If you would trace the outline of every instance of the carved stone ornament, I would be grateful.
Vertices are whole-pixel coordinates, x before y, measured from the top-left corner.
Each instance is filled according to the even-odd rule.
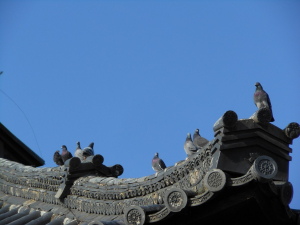
[[[214,132],[215,132],[219,129],[223,127],[234,127],[238,120],[238,116],[237,115],[234,111],[230,110],[228,111],[226,111],[223,116],[216,121],[213,127]]]
[[[207,191],[202,194],[197,196],[194,196],[196,197],[190,199],[190,206],[197,206],[202,204],[209,200],[214,194],[213,192]]]
[[[133,205],[134,206],[130,206],[125,210],[124,215],[124,220],[127,225],[143,225],[145,222],[145,213],[143,209],[141,207]]]
[[[251,169],[253,174],[256,178],[259,181],[263,183],[264,183],[270,180],[276,176],[278,169],[277,163],[270,157],[268,156],[259,156],[255,161]]]
[[[285,135],[288,137],[292,139],[298,138],[300,135],[300,125],[298,123],[294,122],[293,122],[289,124],[288,125],[284,130]]]
[[[206,174],[204,178],[204,184],[208,189],[210,191],[215,192],[219,191],[223,189],[226,183],[226,176],[224,172],[222,170],[218,169],[213,169]]]
[[[188,199],[187,195],[182,189],[178,188],[172,188],[166,192],[164,198],[164,202],[166,206],[170,211],[174,212],[178,212],[182,210],[187,204],[187,199]]]
[[[240,177],[234,178],[230,178],[230,180],[228,184],[230,186],[240,186],[245,184],[248,183],[254,179],[254,177],[251,170],[249,170],[246,174]]]
[[[156,222],[163,219],[164,218],[165,218],[171,213],[169,209],[166,207],[164,208],[158,212],[153,214],[151,214],[147,217],[149,217],[149,222],[151,223]]]
[[[285,206],[289,205],[293,197],[293,187],[291,183],[289,182],[287,182],[283,184],[281,188],[280,197],[281,197],[281,201]]]
[[[265,124],[271,121],[272,117],[272,111],[268,108],[261,108],[255,112],[249,119],[253,119],[254,122],[257,123]]]

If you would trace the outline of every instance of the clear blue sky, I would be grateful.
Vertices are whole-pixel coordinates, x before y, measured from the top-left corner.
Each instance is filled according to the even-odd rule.
[[[38,145],[24,114],[0,91],[0,121],[22,141],[44,159],[47,167],[56,166],[52,160],[53,153],[65,144],[73,154],[78,140],[84,148],[91,142],[95,142],[95,152],[104,155],[104,165],[110,166],[119,163],[125,168],[122,177],[140,177],[152,174],[151,161],[157,151],[167,167],[186,157],[183,147],[187,133],[199,128],[200,134],[210,140],[213,138],[213,124],[226,110],[234,110],[240,119],[250,117],[256,110],[252,97],[255,89],[255,82],[260,82],[271,98],[275,120],[273,124],[283,129],[290,122],[300,122],[300,107],[299,103],[300,89],[300,1],[117,1],[11,1],[1,0],[0,5],[0,71],[5,71],[0,77],[0,88],[15,101],[27,116],[35,132]],[[291,146],[293,150],[290,166],[290,179],[295,191],[291,208],[300,208],[300,137]]]

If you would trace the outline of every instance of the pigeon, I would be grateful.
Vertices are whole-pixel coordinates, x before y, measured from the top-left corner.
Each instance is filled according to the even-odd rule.
[[[199,129],[196,129],[194,134],[193,137],[193,144],[199,149],[200,149],[206,145],[208,142],[209,144],[209,141],[203,137],[201,137],[199,133]]]
[[[85,159],[90,156],[93,156],[94,155],[94,151],[93,148],[94,144],[92,141],[91,144],[87,147],[82,150],[83,158]]]
[[[87,146],[93,149],[94,145],[94,142],[91,142],[89,146]]]
[[[81,160],[85,159],[83,157],[83,152],[80,146],[80,142],[77,142],[77,147],[75,153],[75,157],[77,157]]]
[[[166,167],[166,166],[163,160],[159,158],[158,153],[155,153],[155,157],[154,155],[152,162],[152,167],[155,172],[158,172],[165,169]]]
[[[59,152],[59,150],[58,150],[54,153],[53,160],[58,166],[60,166],[64,165],[64,163],[61,156]]]
[[[191,138],[191,134],[189,133],[188,132],[186,140],[184,144],[184,149],[187,155],[190,156],[196,153],[197,152],[197,148],[193,143]]]
[[[274,122],[275,121],[273,117],[272,108],[272,107],[269,96],[268,95],[263,89],[263,88],[259,82],[257,82],[255,83],[256,89],[253,97],[254,101],[254,102],[258,109],[265,108],[265,107],[270,109],[272,114],[272,120],[271,118],[270,122]]]
[[[63,161],[64,162],[69,159],[73,157],[71,153],[68,151],[66,146],[64,145],[62,145],[61,149],[62,147],[62,150],[61,157]]]

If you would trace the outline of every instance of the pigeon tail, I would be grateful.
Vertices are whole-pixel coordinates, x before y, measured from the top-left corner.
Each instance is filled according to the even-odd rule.
[[[94,142],[91,142],[89,146],[87,146],[93,149],[94,145]]]
[[[64,165],[64,163],[59,152],[59,150],[58,150],[54,153],[53,160],[56,164],[60,166]]]

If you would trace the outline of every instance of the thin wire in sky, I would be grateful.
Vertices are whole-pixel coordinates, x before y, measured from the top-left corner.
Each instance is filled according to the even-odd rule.
[[[28,118],[24,112],[14,100],[7,95],[4,91],[0,89],[1,92],[15,104],[23,114],[25,117],[27,121],[30,126],[32,131],[37,145],[40,153],[41,158],[42,157],[42,153],[37,140],[34,130]]]

